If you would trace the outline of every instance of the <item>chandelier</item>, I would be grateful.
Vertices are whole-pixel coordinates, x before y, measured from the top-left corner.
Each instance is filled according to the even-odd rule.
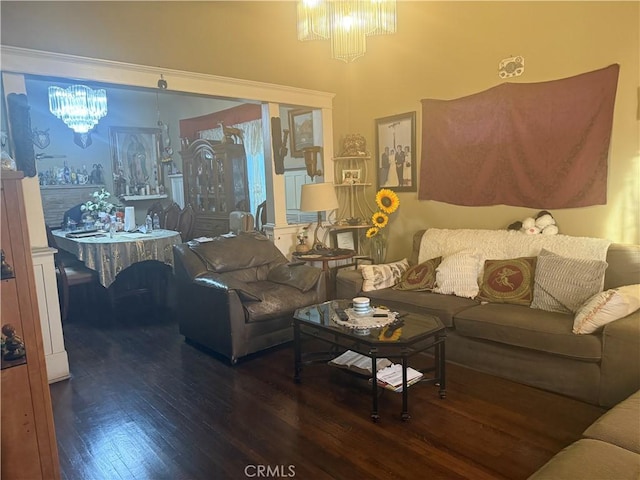
[[[350,62],[366,53],[366,36],[396,33],[396,0],[358,0],[354,1],[340,0],[298,0],[297,7],[298,31],[298,39],[302,41],[325,39],[331,39],[332,57],[346,62]]]
[[[103,89],[93,90],[85,85],[73,85],[65,89],[53,86],[50,86],[48,90],[49,102],[49,108],[52,114],[60,119],[77,134],[86,135],[93,129],[100,119],[107,114],[107,102],[106,91]]]

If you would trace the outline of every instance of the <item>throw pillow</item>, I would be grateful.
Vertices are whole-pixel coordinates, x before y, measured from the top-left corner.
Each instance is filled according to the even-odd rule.
[[[471,298],[475,298],[479,292],[478,279],[479,273],[482,266],[482,262],[480,253],[474,250],[464,250],[449,256],[444,257],[442,261],[436,270],[436,286],[433,291],[442,294],[451,294],[462,297]]]
[[[554,312],[573,314],[591,297],[602,290],[605,271],[608,265],[605,261],[564,257],[542,248],[538,257],[535,275],[534,292],[531,307]]]
[[[640,309],[640,284],[630,285],[608,290],[597,294],[590,298],[578,311],[574,319],[573,329],[573,333],[578,334],[590,334],[609,323],[624,317]]]
[[[536,257],[521,257],[516,259],[498,260],[486,260],[484,264],[484,272],[478,297],[479,300],[496,303],[505,303],[530,306],[533,296],[533,292]]]
[[[417,265],[410,267],[402,276],[399,283],[392,288],[399,290],[426,291],[431,290],[435,287],[436,279],[436,269],[442,260],[442,257],[438,257],[426,261]]]
[[[368,265],[364,265],[360,267],[362,275],[364,280],[362,290],[364,292],[382,289],[391,287],[399,282],[403,274],[410,266],[406,258],[400,261],[386,264]]]

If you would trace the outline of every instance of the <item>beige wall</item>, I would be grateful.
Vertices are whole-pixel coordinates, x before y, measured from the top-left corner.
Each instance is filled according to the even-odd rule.
[[[0,2],[2,44],[281,84],[337,93],[334,102],[334,135],[338,152],[341,138],[348,133],[363,133],[374,150],[374,119],[416,110],[420,132],[420,99],[427,98],[450,99],[474,93],[501,83],[497,75],[498,60],[513,55],[524,55],[526,71],[516,82],[534,82],[563,78],[617,63],[621,65],[615,111],[608,179],[608,203],[604,206],[552,211],[564,234],[606,237],[617,242],[640,243],[640,175],[638,101],[640,51],[639,2],[399,2],[397,35],[368,38],[368,53],[350,65],[331,59],[329,42],[297,42],[295,28],[295,2],[4,2]],[[411,231],[427,226],[446,227],[504,228],[510,223],[537,212],[537,208],[493,207],[461,207],[417,199],[417,193],[402,193],[400,212],[392,217],[390,259],[409,249]]]

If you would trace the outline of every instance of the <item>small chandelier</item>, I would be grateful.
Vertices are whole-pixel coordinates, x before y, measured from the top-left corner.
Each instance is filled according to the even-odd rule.
[[[52,114],[59,118],[70,128],[79,135],[88,135],[102,117],[107,114],[107,102],[106,91],[103,89],[93,90],[85,85],[73,85],[65,89],[53,86],[50,86],[48,90],[49,102],[49,108]]]
[[[391,34],[396,32],[396,0],[299,0],[297,4],[298,30],[298,39],[302,41],[322,39],[331,39],[332,57],[346,62],[350,62],[366,53],[366,36],[375,35]]]

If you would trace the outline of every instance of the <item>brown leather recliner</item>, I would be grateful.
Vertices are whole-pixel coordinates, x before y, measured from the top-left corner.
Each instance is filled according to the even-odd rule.
[[[247,232],[231,238],[219,237],[209,242],[202,243],[190,242],[174,246],[174,268],[177,286],[179,327],[180,332],[187,340],[205,347],[226,357],[234,364],[243,356],[290,341],[292,337],[292,315],[297,308],[326,301],[326,291],[324,273],[321,269],[305,265],[290,264],[286,258],[268,238],[255,232]]]

